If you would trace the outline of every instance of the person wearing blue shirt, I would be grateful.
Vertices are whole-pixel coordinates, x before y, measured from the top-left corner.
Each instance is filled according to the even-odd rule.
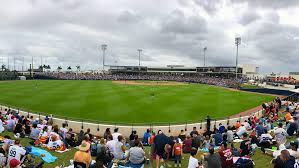
[[[216,146],[221,146],[222,144],[222,139],[223,141],[222,136],[223,135],[219,132],[217,131],[219,130],[216,130],[216,134],[213,136],[215,143]]]
[[[265,133],[265,128],[263,127],[263,123],[260,121],[258,125],[256,127],[256,132],[258,137],[262,136],[261,135]]]
[[[144,133],[143,138],[143,143],[144,145],[148,145],[148,140],[150,136],[151,136],[150,131],[148,128],[147,131]]]
[[[219,123],[219,132],[220,134],[224,133],[225,127],[221,124],[223,123]]]

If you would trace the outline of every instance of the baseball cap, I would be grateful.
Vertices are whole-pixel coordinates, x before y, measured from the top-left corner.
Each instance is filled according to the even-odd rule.
[[[13,168],[18,166],[19,164],[20,166],[20,161],[14,158],[10,160],[9,164],[10,168]]]
[[[292,141],[290,143],[291,146],[295,146],[294,145],[298,148],[298,142]]]

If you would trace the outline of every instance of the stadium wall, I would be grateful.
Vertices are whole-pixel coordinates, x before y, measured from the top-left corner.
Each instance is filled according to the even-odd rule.
[[[108,124],[98,124],[87,122],[81,121],[83,122],[69,120],[53,117],[53,124],[60,127],[62,124],[67,122],[68,128],[72,128],[74,132],[79,133],[82,128],[85,132],[89,127],[92,134],[98,136],[102,137],[107,127],[111,129],[112,133],[114,128],[119,128],[119,132],[126,137],[130,135],[132,130],[136,130],[139,137],[143,137],[145,131],[150,128],[155,132],[162,130],[166,135],[171,136],[178,136],[181,130],[185,130],[188,132],[192,131],[193,127],[197,127],[197,130],[202,131],[206,128],[206,122],[192,123],[180,124],[158,125],[148,125],[138,126],[130,125]],[[243,122],[248,119],[249,115],[245,116],[241,116],[237,118],[229,118],[217,120],[211,120],[211,129],[213,129],[215,124],[218,129],[219,122],[226,126],[229,120],[229,125],[233,125],[239,120]],[[34,119],[38,118],[43,119],[46,117],[43,115],[28,112],[13,108],[6,106],[1,106],[1,110],[6,109],[10,109],[16,111],[18,111],[20,115],[28,116],[29,115],[34,117]],[[253,113],[251,113],[258,117],[262,117],[263,110],[259,110]]]

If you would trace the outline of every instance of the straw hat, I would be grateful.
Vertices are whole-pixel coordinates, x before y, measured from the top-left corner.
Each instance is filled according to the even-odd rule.
[[[89,150],[90,148],[90,144],[88,142],[84,141],[83,140],[80,146],[79,145],[79,150],[85,152]]]

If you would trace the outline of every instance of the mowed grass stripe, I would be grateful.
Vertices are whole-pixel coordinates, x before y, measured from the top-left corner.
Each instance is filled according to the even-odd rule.
[[[95,120],[96,122],[105,121],[113,123],[121,122],[130,123],[140,123],[175,122],[196,121],[203,119],[208,115],[215,118],[223,118],[249,109],[260,105],[265,102],[272,100],[274,96],[232,91],[224,88],[207,85],[195,84],[191,84],[172,86],[160,86],[156,85],[152,86],[132,85],[115,84],[110,81],[74,81],[39,80],[37,81],[17,81],[0,83],[0,103],[7,104],[31,111],[40,112],[81,120]]]

